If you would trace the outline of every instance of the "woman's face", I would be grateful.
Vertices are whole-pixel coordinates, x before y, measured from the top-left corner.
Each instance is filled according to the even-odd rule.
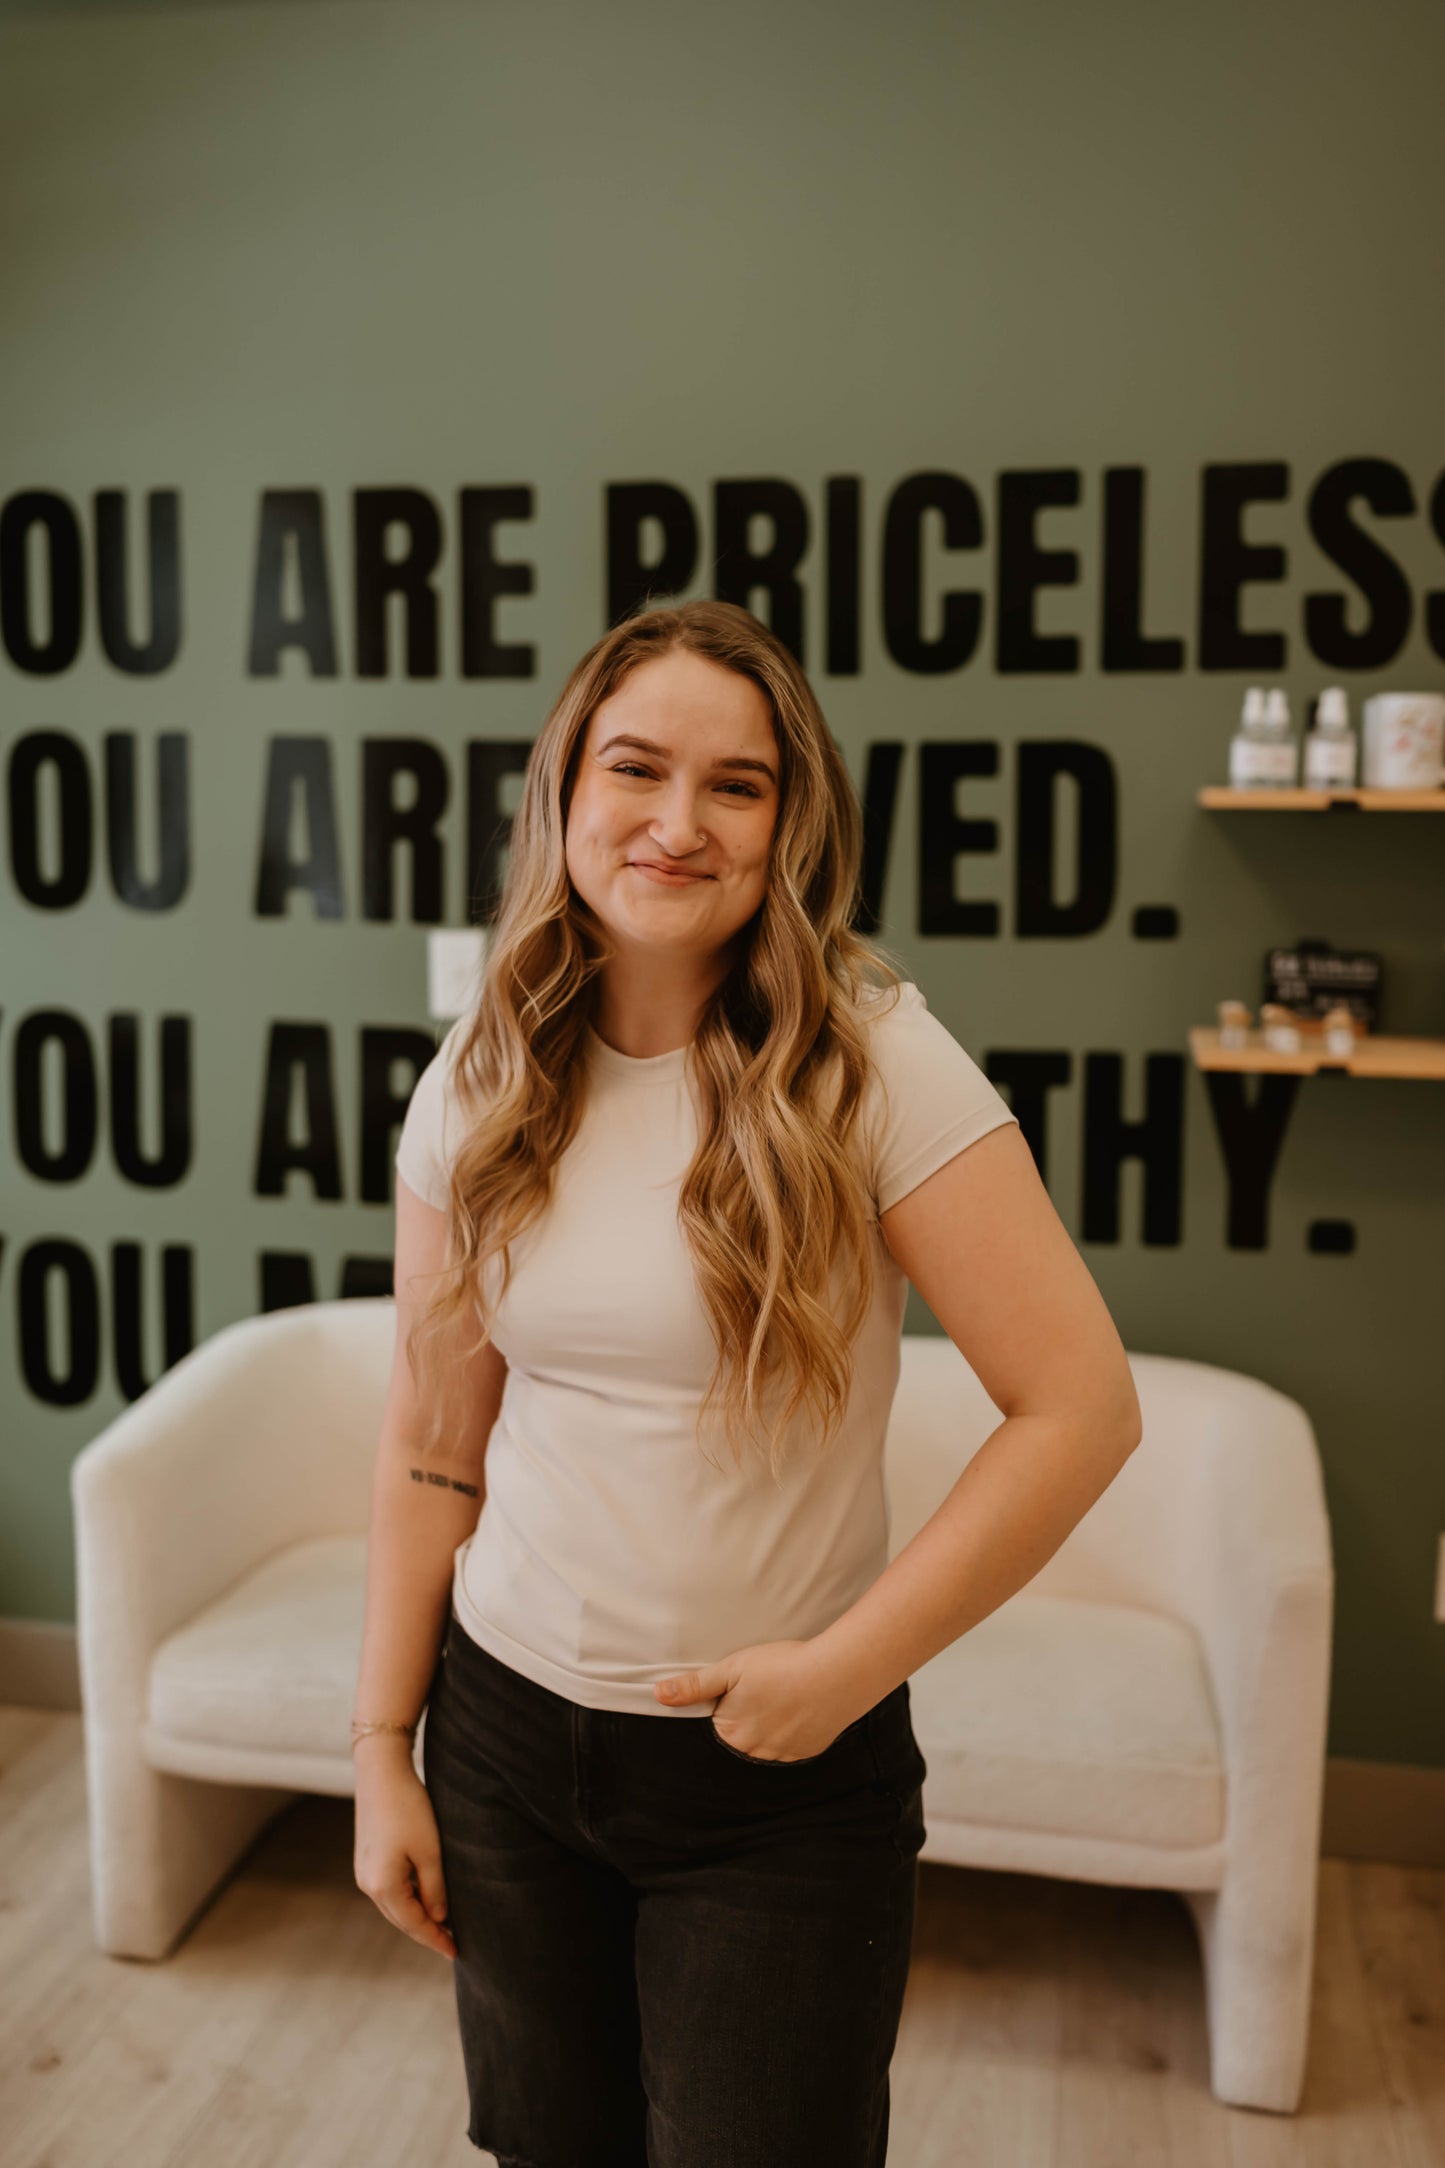
[[[763,902],[779,799],[779,761],[768,699],[752,679],[693,652],[678,649],[640,664],[591,716],[578,760],[564,841],[572,885],[620,946],[713,958],[750,919]]]

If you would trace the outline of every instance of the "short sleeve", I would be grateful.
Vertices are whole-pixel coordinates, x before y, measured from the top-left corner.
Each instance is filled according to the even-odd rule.
[[[395,1156],[395,1166],[413,1192],[435,1208],[445,1210],[449,1203],[449,1159],[456,1146],[456,1111],[452,1088],[452,1071],[460,1040],[461,1018],[450,1029],[415,1085],[404,1119]]]
[[[875,1072],[865,1096],[861,1117],[870,1163],[873,1193],[880,1216],[955,1155],[993,1130],[1018,1119],[980,1067],[929,1009],[918,986],[904,981],[896,1004],[883,1008],[872,1023],[872,1047]]]

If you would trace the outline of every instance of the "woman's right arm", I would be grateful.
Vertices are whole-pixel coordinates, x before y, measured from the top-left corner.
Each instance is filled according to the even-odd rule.
[[[415,1195],[398,1174],[394,1278],[396,1327],[391,1374],[374,1465],[367,1557],[364,1627],[354,1717],[414,1724],[421,1714],[448,1619],[455,1550],[476,1525],[485,1497],[484,1464],[489,1437],[501,1404],[507,1365],[493,1344],[466,1355],[463,1344],[476,1334],[476,1309],[468,1303],[453,1322],[454,1355],[441,1343],[433,1350],[460,1384],[457,1418],[443,1439],[424,1457],[418,1448],[423,1426],[406,1352],[407,1333],[445,1265],[447,1216]],[[410,1897],[398,1851],[399,1823],[427,1802],[414,1770],[410,1741],[395,1733],[372,1733],[356,1741],[357,1881],[397,1926],[449,1955],[449,1938],[426,1917],[440,1878],[434,1862],[411,1861],[422,1887],[419,1901]]]

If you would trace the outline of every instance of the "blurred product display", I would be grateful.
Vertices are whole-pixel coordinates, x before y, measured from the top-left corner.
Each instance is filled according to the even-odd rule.
[[[1304,937],[1292,946],[1269,949],[1264,959],[1263,998],[1312,1031],[1322,1031],[1328,1013],[1343,1008],[1356,1031],[1365,1032],[1379,1027],[1383,974],[1382,958],[1376,952],[1337,951],[1327,940]]]
[[[1261,1025],[1265,1045],[1276,1052],[1293,1053],[1300,1051],[1302,1039],[1298,1022],[1291,1011],[1282,1005],[1274,1003],[1265,1003],[1261,1010]]]
[[[1344,794],[1365,790],[1415,792],[1445,789],[1445,692],[1379,693],[1364,701],[1361,733],[1352,730],[1346,688],[1328,685],[1310,704],[1306,733],[1301,741],[1292,734],[1289,696],[1284,688],[1252,686],[1244,692],[1238,729],[1229,744],[1229,789],[1268,792],[1298,788]]]
[[[1433,789],[1445,786],[1445,693],[1383,693],[1374,696],[1363,704],[1363,768],[1365,785],[1393,789]]]
[[[1313,724],[1306,735],[1304,749],[1304,782],[1310,786],[1332,788],[1353,788],[1357,782],[1358,742],[1350,727],[1347,695],[1343,687],[1331,686],[1321,693],[1315,707]]]
[[[1356,1039],[1354,1018],[1347,1005],[1340,1003],[1328,1010],[1323,1020],[1324,1043],[1327,1051],[1333,1054],[1347,1054],[1354,1050]]]
[[[1216,1010],[1220,1047],[1241,1051],[1247,1046],[1252,1022],[1251,1010],[1244,1002],[1234,999],[1219,1001]]]
[[[1288,698],[1282,687],[1267,691],[1255,685],[1245,692],[1239,729],[1230,744],[1229,779],[1232,786],[1281,788],[1295,784],[1298,774],[1298,747],[1291,734]]]

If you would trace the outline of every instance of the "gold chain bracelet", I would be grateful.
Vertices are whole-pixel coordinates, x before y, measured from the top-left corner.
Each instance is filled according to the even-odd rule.
[[[352,1720],[351,1735],[353,1748],[359,1738],[375,1733],[391,1733],[413,1740],[417,1727],[416,1722],[410,1725],[384,1720],[359,1722]]]

